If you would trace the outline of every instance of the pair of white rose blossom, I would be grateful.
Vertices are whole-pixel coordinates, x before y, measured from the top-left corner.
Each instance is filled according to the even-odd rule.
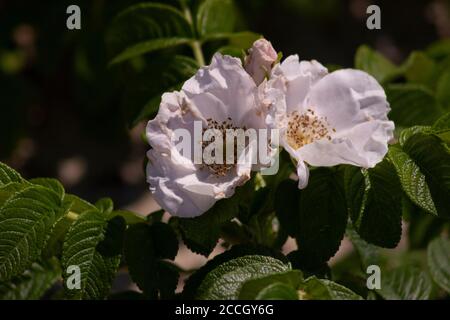
[[[194,121],[201,121],[207,129],[213,122],[230,124],[234,128],[279,129],[279,146],[283,147],[297,163],[298,188],[306,188],[310,172],[307,165],[328,167],[343,164],[348,164],[370,169],[383,159],[388,149],[388,143],[393,137],[394,123],[387,118],[389,107],[384,90],[374,78],[362,71],[350,69],[339,70],[331,73],[317,61],[299,61],[298,55],[291,55],[279,64],[277,53],[268,40],[260,39],[255,42],[245,58],[244,67],[239,59],[217,53],[209,66],[202,67],[195,75],[185,82],[181,90],[163,94],[158,115],[147,124],[146,134],[152,149],[148,151],[147,181],[158,204],[172,215],[183,217],[194,217],[202,214],[212,207],[218,200],[232,196],[236,188],[250,179],[251,171],[258,166],[239,163],[223,166],[220,175],[204,166],[196,164],[190,159],[181,155],[173,140],[174,130],[184,128],[192,132]]]

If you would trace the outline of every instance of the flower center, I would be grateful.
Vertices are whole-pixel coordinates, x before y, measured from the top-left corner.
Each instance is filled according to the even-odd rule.
[[[232,140],[232,144],[228,147],[229,141],[226,139],[227,135],[227,130],[233,130],[231,131],[242,129],[237,127],[232,124],[232,119],[228,117],[226,121],[219,122],[210,118],[207,121],[207,127],[202,129],[202,137],[206,131],[211,129],[220,131],[222,137],[222,141],[215,141],[216,137],[214,135],[211,140],[207,141],[202,141],[202,151],[212,143],[218,143],[222,148],[222,152],[221,163],[203,163],[201,166],[202,169],[206,168],[207,169],[216,176],[221,177],[226,176],[229,171],[236,166],[237,160],[239,156],[238,153],[238,146],[234,137]],[[231,148],[233,149],[233,163],[227,162],[225,159],[227,154],[227,150]],[[211,150],[211,156],[215,157],[215,150]],[[245,125],[243,130],[246,130]]]
[[[297,111],[295,111],[289,115],[286,136],[288,144],[295,150],[305,145],[320,139],[325,138],[331,141],[330,131],[330,127],[326,117],[318,117],[313,110],[307,108],[307,111],[301,114]],[[333,127],[332,132],[336,131]]]

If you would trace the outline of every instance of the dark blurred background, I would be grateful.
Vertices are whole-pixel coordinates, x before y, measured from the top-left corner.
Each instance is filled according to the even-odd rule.
[[[26,177],[48,176],[60,179],[68,191],[93,201],[102,196],[111,196],[118,207],[135,204],[135,210],[144,214],[152,209],[145,205],[136,205],[141,199],[148,197],[143,168],[146,146],[141,136],[145,126],[143,122],[131,129],[125,120],[127,101],[123,99],[123,85],[121,79],[108,66],[108,56],[105,44],[105,32],[113,17],[120,11],[137,1],[102,0],[14,1],[0,0],[0,159],[18,170]],[[254,31],[263,35],[285,56],[296,53],[303,59],[315,59],[324,64],[352,67],[354,54],[359,45],[368,44],[396,63],[402,62],[412,50],[425,48],[436,40],[450,37],[449,0],[390,0],[380,1],[356,0],[235,0],[239,18],[237,29]],[[82,30],[70,31],[66,29],[66,9],[72,3],[81,7]],[[374,3],[381,7],[382,30],[367,30],[366,25],[366,7]]]

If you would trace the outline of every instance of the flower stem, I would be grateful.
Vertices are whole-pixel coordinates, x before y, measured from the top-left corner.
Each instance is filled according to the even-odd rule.
[[[204,66],[205,65],[205,61],[204,56],[202,51],[200,42],[197,40],[196,40],[190,44],[193,51],[195,59],[196,59],[200,67]]]
[[[204,66],[205,64],[205,59],[202,51],[201,44],[199,40],[195,40],[190,43],[191,47],[195,58],[200,67]],[[182,8],[186,19],[189,23],[191,25],[192,29],[194,29],[192,16],[191,12],[189,8],[184,2],[185,1],[181,1]]]

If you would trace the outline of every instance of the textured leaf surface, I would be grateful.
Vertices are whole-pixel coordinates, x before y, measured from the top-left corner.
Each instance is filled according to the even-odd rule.
[[[395,167],[404,191],[413,202],[418,206],[430,213],[437,215],[437,212],[427,184],[425,176],[411,158],[399,147],[394,146],[389,149],[389,157]]]
[[[267,289],[267,291],[263,293],[265,289],[274,284],[282,284],[294,290],[295,293],[300,284],[303,280],[303,276],[300,270],[294,270],[281,273],[271,275],[256,279],[252,279],[245,282],[242,286],[239,293],[239,300],[252,300],[265,297],[267,299],[269,295],[275,298],[278,294],[275,293],[275,288]],[[276,287],[276,290],[281,290],[279,294],[283,294],[284,293],[288,294],[289,290],[284,290],[287,288],[281,287]],[[298,299],[297,294],[295,294],[295,299]]]
[[[401,202],[402,190],[394,166],[385,159],[374,168],[362,171],[358,168],[348,167],[346,174],[346,183],[347,197],[352,213],[352,219],[355,229],[364,240],[370,243],[383,247],[394,248],[400,240],[401,234]]]
[[[0,187],[9,183],[14,182],[22,182],[23,180],[19,173],[5,164],[1,162],[0,163]]]
[[[176,8],[169,5],[157,3],[140,3],[132,6],[119,13],[112,23],[108,31],[106,40],[112,55],[116,56],[134,46],[142,42],[158,39],[183,38],[192,38],[192,29],[182,13]]]
[[[296,239],[301,253],[307,260],[305,267],[321,264],[333,256],[337,251],[343,238],[347,222],[348,213],[345,198],[345,193],[333,171],[327,168],[319,168],[312,171],[308,186],[300,192],[299,221],[297,228]]]
[[[29,181],[30,183],[42,186],[54,191],[55,193],[59,195],[60,199],[63,200],[65,193],[64,187],[62,185],[58,180],[50,178],[36,178],[34,179],[30,179]]]
[[[358,295],[349,289],[332,281],[324,279],[319,279],[314,276],[306,279],[304,283],[300,285],[300,288],[303,292],[300,294],[301,300],[362,300],[362,297]]]
[[[429,299],[432,288],[431,280],[427,274],[416,267],[404,266],[382,274],[381,281],[381,289],[377,290],[377,293],[387,300],[424,300]]]
[[[21,191],[27,187],[28,185],[21,182],[10,182],[10,183],[3,185],[0,186],[0,207],[10,198],[15,194]]]
[[[101,299],[106,297],[109,292],[110,286],[120,261],[120,254],[116,254],[108,255],[99,251],[98,246],[105,238],[108,222],[105,214],[96,210],[83,212],[72,225],[66,235],[63,247],[62,262],[63,270],[66,271],[69,266],[79,266],[81,273],[81,282],[80,289],[67,289],[65,294],[72,299]],[[68,279],[71,275],[64,272],[63,275],[66,285]]]
[[[425,176],[425,180],[430,190],[431,195],[439,216],[443,218],[450,218],[450,152],[444,142],[435,135],[422,133],[417,133],[405,141],[403,149],[419,167],[421,171]]]
[[[66,203],[67,202],[71,203],[71,211],[80,214],[86,211],[91,210],[96,210],[96,207],[92,204],[74,195],[70,194],[66,194],[64,199]]]
[[[447,239],[439,238],[434,240],[429,244],[427,252],[428,256],[428,264],[432,278],[437,284],[449,293],[450,293],[450,241]]]
[[[210,299],[214,300],[218,299],[229,300],[238,298],[239,290],[245,281],[271,274],[283,272],[290,270],[290,265],[285,264],[281,261],[272,257],[252,255],[238,258],[228,261],[216,268],[207,275],[198,289],[197,296],[198,299]]]
[[[54,222],[62,215],[61,204],[61,200],[56,193],[46,188],[39,186],[34,186],[26,189],[12,196],[3,206],[0,210],[0,281],[5,281],[13,276],[21,274],[39,257],[47,241]]]
[[[290,286],[283,283],[276,282],[267,286],[260,291],[255,298],[255,300],[298,300],[298,295],[296,290]]]
[[[442,130],[450,130],[450,112],[441,117],[433,124],[432,128],[433,130],[438,132]]]
[[[189,299],[193,299],[196,295],[197,290],[207,275],[213,270],[222,264],[233,259],[249,255],[256,255],[273,257],[285,263],[288,263],[287,257],[277,251],[261,246],[240,244],[234,246],[229,250],[216,256],[202,267],[191,275],[186,282],[183,291],[183,296]]]
[[[33,263],[29,269],[24,272],[24,274],[7,283],[0,284],[0,300],[36,300],[41,298],[44,294],[61,276],[61,270],[57,259],[53,259],[43,263]]]

